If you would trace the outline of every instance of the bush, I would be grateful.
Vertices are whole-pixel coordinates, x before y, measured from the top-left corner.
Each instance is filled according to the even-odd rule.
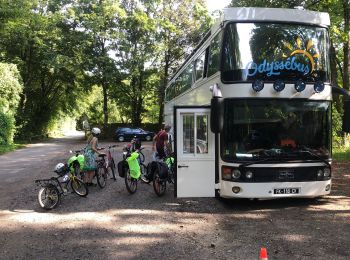
[[[14,119],[12,115],[8,115],[1,112],[0,113],[0,144],[4,145],[7,144],[12,144],[15,130],[15,126]]]

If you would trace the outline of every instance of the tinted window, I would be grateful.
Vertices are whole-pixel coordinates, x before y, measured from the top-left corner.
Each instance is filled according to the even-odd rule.
[[[210,45],[209,51],[208,62],[208,74],[207,76],[209,77],[218,71],[219,71],[220,63],[220,59],[221,39],[221,33],[219,33],[212,41]]]
[[[205,60],[205,52],[203,52],[197,59],[195,62],[195,70],[196,80],[198,80],[202,78],[203,76]]]
[[[261,79],[266,81],[279,79],[295,81],[301,79],[308,82],[323,81],[329,81],[328,54],[328,34],[327,29],[313,26],[290,24],[248,23],[235,24],[231,23],[226,27],[223,53],[222,80],[225,82]]]
[[[117,131],[123,132],[130,131],[130,129],[128,128],[121,128]]]
[[[224,125],[224,129],[221,135],[222,151],[221,150],[223,159],[228,161],[241,160],[255,160],[263,157],[270,159],[281,159],[282,157],[300,159],[314,159],[319,160],[319,157],[328,158],[330,154],[330,150],[331,138],[330,134],[331,120],[331,103],[327,101],[282,100],[274,99],[276,100],[243,100],[225,99]]]

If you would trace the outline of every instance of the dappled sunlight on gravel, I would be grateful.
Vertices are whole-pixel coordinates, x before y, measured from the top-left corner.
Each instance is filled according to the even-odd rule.
[[[290,235],[285,235],[281,236],[284,237],[282,238],[288,241],[295,241],[302,242],[311,238],[311,236],[307,236],[298,234],[288,234]]]

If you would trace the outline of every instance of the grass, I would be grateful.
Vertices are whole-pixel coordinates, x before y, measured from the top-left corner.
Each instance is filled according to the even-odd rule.
[[[333,147],[333,159],[336,161],[345,162],[350,162],[350,148],[348,147]]]
[[[15,144],[0,145],[0,154],[3,154],[9,152],[25,147],[25,144],[19,144],[13,143]]]

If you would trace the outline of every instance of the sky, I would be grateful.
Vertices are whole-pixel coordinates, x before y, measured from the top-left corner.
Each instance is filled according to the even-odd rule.
[[[229,4],[230,4],[232,0],[206,0],[209,13],[211,13],[216,10],[220,10],[227,6]]]

